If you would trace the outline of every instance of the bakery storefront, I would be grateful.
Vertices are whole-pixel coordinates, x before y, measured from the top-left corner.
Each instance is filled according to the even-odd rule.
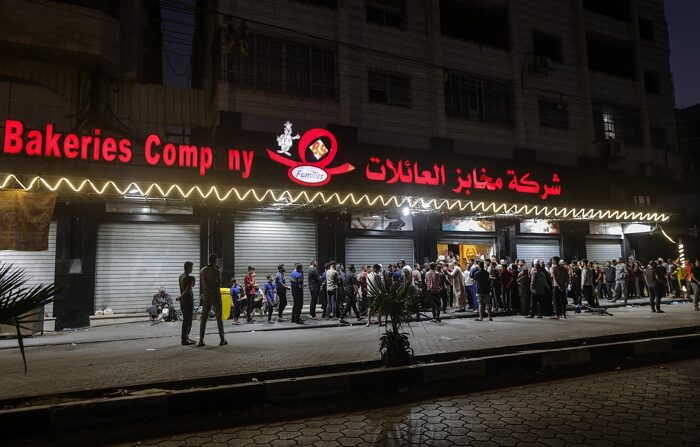
[[[21,120],[5,119],[3,123],[3,146],[0,156],[0,193],[16,195],[24,204],[38,204],[38,196],[52,198],[51,206],[44,206],[42,250],[22,251],[0,246],[0,260],[26,267],[33,283],[56,281],[62,288],[52,308],[44,311],[57,330],[94,324],[94,313],[109,307],[115,317],[142,318],[153,294],[161,287],[177,296],[177,278],[186,260],[203,267],[210,252],[219,253],[224,279],[242,278],[249,266],[255,266],[259,284],[282,263],[289,273],[294,264],[336,260],[347,265],[393,264],[401,260],[423,263],[451,253],[463,260],[494,255],[502,259],[547,259],[554,254],[582,258],[588,250],[597,257],[609,257],[625,247],[619,235],[593,234],[581,224],[665,223],[670,217],[658,213],[589,208],[575,195],[576,171],[550,165],[517,163],[483,157],[478,159],[363,144],[351,128],[336,126],[311,126],[282,122],[264,132],[217,128],[212,132],[193,132],[186,142],[153,132],[144,136],[125,135],[117,129],[93,128],[69,133],[50,125],[28,129]],[[30,224],[28,215],[12,223],[17,229]]]

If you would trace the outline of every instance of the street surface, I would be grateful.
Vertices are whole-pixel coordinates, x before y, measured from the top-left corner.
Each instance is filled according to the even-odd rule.
[[[180,346],[179,323],[165,323],[153,326],[148,323],[132,323],[114,326],[91,328],[87,334],[65,334],[63,340],[72,340],[76,342],[27,348],[28,373],[24,375],[21,357],[15,340],[3,340],[0,349],[0,400],[109,387],[124,387],[166,381],[191,381],[194,385],[197,378],[248,373],[252,379],[259,372],[367,361],[379,359],[378,342],[380,331],[379,326],[325,327],[269,331],[243,331],[246,325],[236,326],[237,332],[227,334],[229,346],[219,347],[217,335],[207,335],[207,347]],[[569,313],[569,320],[526,319],[521,316],[498,317],[492,322],[478,322],[471,319],[446,319],[441,323],[412,324],[410,340],[417,355],[490,348],[540,342],[685,327],[700,326],[700,312],[693,312],[692,304],[664,305],[665,314],[650,313],[649,307],[632,307],[612,309],[613,316]],[[89,337],[80,341],[86,335],[98,340],[126,338],[125,340],[91,342]],[[231,330],[234,326],[226,321],[226,329]],[[100,336],[101,331],[106,331],[110,337]],[[208,332],[216,328],[213,324],[208,327]],[[264,325],[257,322],[253,327]],[[42,340],[38,336],[33,342]]]
[[[700,389],[697,384],[700,367],[700,359],[644,368],[614,372],[433,400],[375,410],[349,413],[261,425],[185,434],[160,439],[136,441],[122,446],[222,446],[322,446],[326,447],[371,445],[388,446],[410,445],[443,446],[625,446],[700,446]]]

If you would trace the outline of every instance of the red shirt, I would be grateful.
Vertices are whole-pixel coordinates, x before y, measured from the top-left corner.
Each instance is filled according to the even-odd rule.
[[[253,272],[248,272],[245,277],[244,280],[244,287],[246,295],[255,295],[257,292],[255,285],[255,280],[253,274]]]
[[[513,273],[509,270],[507,269],[503,269],[500,276],[502,285],[504,286],[508,285],[511,281],[513,277]]]

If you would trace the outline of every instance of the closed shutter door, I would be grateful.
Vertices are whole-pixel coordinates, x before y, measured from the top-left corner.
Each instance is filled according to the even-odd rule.
[[[51,222],[49,230],[48,241],[48,250],[44,251],[20,251],[4,250],[0,251],[0,263],[11,263],[15,266],[23,269],[27,280],[26,287],[33,287],[41,284],[46,285],[53,283],[55,280],[56,237],[56,222]],[[53,302],[45,307],[44,311],[47,316],[53,317]]]
[[[175,299],[179,294],[178,278],[183,271],[183,262],[190,261],[198,266],[200,257],[200,225],[184,224],[138,223],[109,223],[100,225],[98,230],[95,289],[95,309],[103,309],[110,305],[115,313],[137,313],[144,314],[152,301],[152,297],[161,286]]]
[[[354,237],[346,239],[346,266],[353,264],[359,269],[359,265],[369,265],[380,264],[385,268],[390,264],[396,264],[401,259],[405,260],[408,265],[413,266],[415,257],[414,252],[414,239],[402,238],[364,237]]]
[[[554,256],[561,256],[560,251],[559,240],[539,239],[533,240],[519,240],[516,246],[517,254],[517,258],[522,259],[526,262],[527,265],[531,265],[533,260],[537,259],[546,263]]]
[[[317,240],[316,223],[313,218],[303,217],[292,217],[275,213],[250,213],[235,215],[234,228],[234,270],[241,286],[248,266],[256,267],[256,277],[258,284],[262,286],[266,280],[266,276],[277,273],[279,264],[284,264],[286,268],[286,277],[289,285],[289,276],[293,271],[295,264],[302,264],[304,268],[304,279],[306,284],[306,273],[311,260],[316,259],[317,255]],[[309,289],[304,287],[304,302],[310,301]],[[286,295],[291,304],[291,292]]]
[[[586,258],[591,261],[596,261],[600,263],[622,257],[622,252],[621,241],[613,240],[606,240],[586,239]]]

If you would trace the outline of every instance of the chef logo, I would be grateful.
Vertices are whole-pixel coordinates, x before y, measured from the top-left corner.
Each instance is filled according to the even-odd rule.
[[[276,137],[278,147],[278,151],[267,150],[270,159],[285,166],[289,167],[288,176],[292,181],[305,186],[321,186],[327,184],[331,179],[332,175],[344,174],[356,169],[350,162],[334,167],[329,167],[337,154],[337,142],[335,137],[330,131],[320,128],[314,128],[309,130],[302,135],[293,135],[292,124],[288,121],[283,124],[283,133]],[[299,139],[298,148],[299,161],[293,160],[290,151],[296,139]],[[307,157],[311,158],[310,162]]]

